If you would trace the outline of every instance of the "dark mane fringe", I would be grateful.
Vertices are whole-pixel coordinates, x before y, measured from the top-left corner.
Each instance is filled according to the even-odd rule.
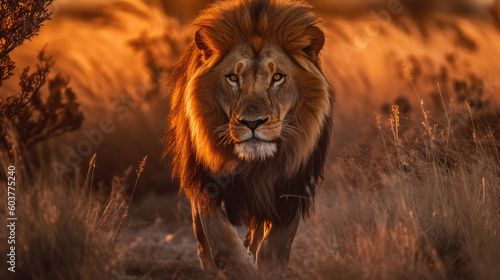
[[[162,140],[162,142],[165,147],[163,157],[168,154],[172,154],[172,178],[178,178],[180,181],[180,193],[184,193],[190,200],[194,200],[203,205],[208,205],[212,199],[200,188],[201,182],[200,175],[204,171],[199,165],[196,160],[195,154],[196,152],[192,146],[192,140],[189,132],[188,121],[182,98],[186,90],[186,86],[190,77],[187,73],[193,73],[193,68],[198,68],[201,63],[201,55],[198,51],[194,43],[191,43],[177,64],[170,76],[167,85],[168,92],[171,93],[170,102],[170,110],[167,117],[167,122],[168,128]],[[207,206],[205,210],[209,210]]]
[[[211,206],[224,203],[230,221],[235,224],[244,223],[252,228],[268,220],[275,226],[279,227],[289,225],[298,210],[304,216],[308,215],[318,185],[322,177],[332,126],[332,110],[320,122],[314,112],[316,103],[314,94],[326,82],[319,66],[319,59],[307,53],[307,46],[311,45],[314,38],[307,29],[320,21],[312,12],[310,6],[301,1],[263,0],[219,1],[202,14],[193,24],[215,51],[212,65],[237,43],[242,42],[251,43],[257,37],[278,43],[302,67],[307,66],[303,80],[298,82],[311,96],[306,97],[307,108],[299,109],[298,114],[304,116],[301,125],[308,126],[316,122],[320,133],[305,161],[297,165],[297,154],[303,153],[304,145],[299,141],[290,143],[278,142],[278,153],[274,158],[258,163],[240,161],[232,154],[232,150],[217,145],[220,141],[212,132],[227,121],[213,98],[214,89],[209,77],[194,77],[195,72],[206,66],[203,56],[193,40],[172,73],[168,85],[168,90],[171,96],[169,114],[167,118],[168,126],[163,142],[165,146],[165,154],[170,153],[173,158],[172,177],[180,179],[180,192],[186,195],[193,204],[200,206],[202,211],[209,215]],[[194,116],[188,114],[185,102],[188,90],[197,92],[194,106],[205,131],[195,131],[208,139],[205,146],[209,151],[202,151],[197,148],[189,123]],[[225,173],[227,163],[239,161],[238,169]],[[330,109],[333,103],[333,91],[327,83],[328,92]],[[208,155],[212,157],[208,163],[201,160]],[[196,88],[186,88],[191,81]],[[312,137],[308,135],[301,135],[302,138]],[[313,67],[315,73],[308,73]]]

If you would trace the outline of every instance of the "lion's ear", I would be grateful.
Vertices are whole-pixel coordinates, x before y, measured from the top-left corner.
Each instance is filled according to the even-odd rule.
[[[212,54],[213,53],[205,39],[202,33],[201,29],[198,29],[195,35],[195,42],[197,47],[202,53],[205,60],[207,60]]]
[[[304,47],[304,51],[311,59],[312,60],[316,60],[319,53],[323,47],[325,42],[325,36],[321,29],[315,26],[310,26],[306,31],[306,36],[309,37],[310,43],[305,49]]]

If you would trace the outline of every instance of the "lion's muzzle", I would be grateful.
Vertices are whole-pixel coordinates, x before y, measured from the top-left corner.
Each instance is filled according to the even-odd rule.
[[[270,110],[264,104],[254,103],[247,103],[235,111],[239,113],[234,115],[230,123],[230,132],[232,137],[235,141],[235,147],[234,152],[241,158],[246,160],[261,159],[265,159],[273,156],[277,149],[276,147],[276,143],[272,142],[279,138],[281,124],[273,115],[269,113]]]
[[[253,138],[254,137],[260,140],[269,140],[264,135],[260,134],[257,130],[269,120],[269,117],[259,117],[255,118],[237,118],[237,121],[242,125],[250,130],[245,134],[243,138],[240,142],[246,141]]]

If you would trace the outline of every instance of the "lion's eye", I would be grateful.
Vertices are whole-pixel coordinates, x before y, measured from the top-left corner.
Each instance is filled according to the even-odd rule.
[[[238,82],[238,80],[239,80],[237,75],[233,74],[229,75],[226,77],[232,82]]]
[[[275,74],[273,76],[273,81],[276,82],[281,80],[281,79],[285,76],[279,73]]]

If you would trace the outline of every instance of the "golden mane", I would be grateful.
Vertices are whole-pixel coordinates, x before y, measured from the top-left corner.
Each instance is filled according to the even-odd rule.
[[[323,32],[315,25],[320,21],[314,15],[310,6],[301,1],[263,0],[219,1],[201,14],[192,24],[196,29],[195,37],[172,73],[169,83],[169,92],[171,96],[170,111],[167,119],[168,127],[164,140],[166,152],[173,155],[173,177],[180,179],[180,192],[185,194],[192,202],[208,212],[210,204],[224,201],[231,222],[236,223],[258,224],[268,220],[277,226],[287,224],[299,209],[306,214],[314,196],[316,184],[321,177],[332,125],[332,114],[333,92],[321,71],[318,54],[324,43]],[[278,153],[274,158],[258,164],[241,162],[230,149],[219,144],[220,140],[213,131],[228,122],[227,117],[219,107],[214,95],[219,79],[210,71],[237,43],[250,44],[257,54],[265,41],[271,41],[286,51],[296,63],[300,74],[296,81],[302,99],[295,110],[296,125],[302,134],[288,144],[282,143]],[[301,198],[283,199],[285,193]]]
[[[256,1],[246,0],[228,1],[218,2],[205,11],[194,21],[193,26],[197,27],[203,41],[208,42],[210,49],[214,51],[217,56],[221,57],[237,44],[241,42],[250,42],[257,54],[264,40],[273,40],[279,45],[299,63],[305,57],[309,57],[319,50],[310,49],[306,47],[311,46],[323,45],[323,42],[313,42],[318,39],[316,26],[320,20],[312,13],[312,7],[303,1],[265,0]],[[313,57],[313,62],[317,59]]]

